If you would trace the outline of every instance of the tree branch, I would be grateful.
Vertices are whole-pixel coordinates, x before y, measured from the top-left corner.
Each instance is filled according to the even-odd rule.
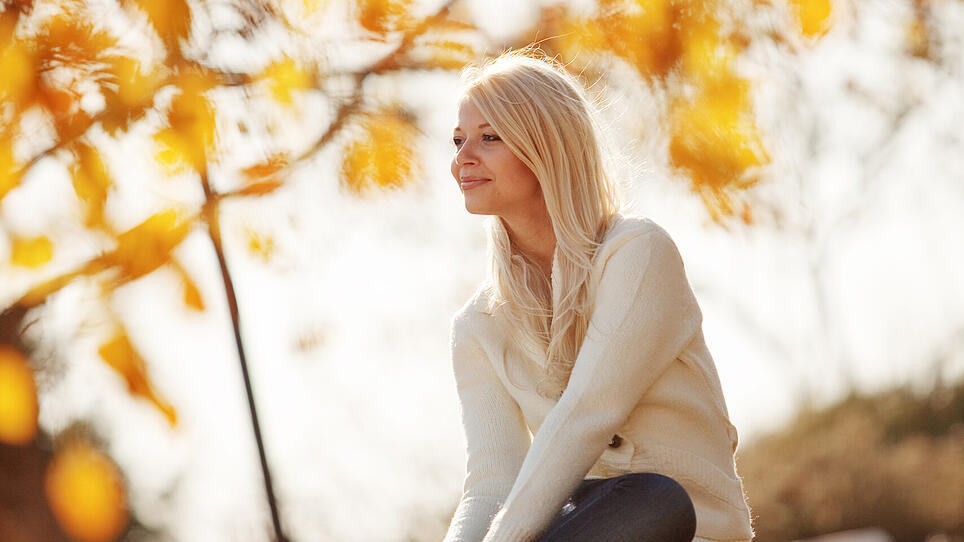
[[[219,224],[219,211],[220,199],[211,187],[208,172],[201,172],[201,179],[206,201],[201,214],[207,226],[209,236],[216,252],[233,327],[235,341],[246,393],[253,430],[257,446],[266,494],[271,514],[275,538],[275,542],[286,542],[287,540],[283,533],[270,471],[268,464],[248,368],[241,333],[239,312],[236,293],[226,261]]]

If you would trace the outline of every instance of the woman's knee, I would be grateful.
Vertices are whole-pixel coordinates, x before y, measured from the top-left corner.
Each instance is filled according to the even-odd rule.
[[[657,517],[668,519],[672,518],[671,524],[672,538],[678,540],[691,540],[695,534],[696,524],[695,510],[691,499],[686,491],[677,481],[670,477],[655,473],[632,473],[620,477],[614,480],[615,489],[634,495],[639,502],[640,507],[652,513]]]

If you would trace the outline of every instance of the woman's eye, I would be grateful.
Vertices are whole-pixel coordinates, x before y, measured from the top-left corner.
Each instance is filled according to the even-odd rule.
[[[453,137],[453,142],[455,146],[456,147],[460,147],[462,143],[462,138],[456,137],[454,139]]]
[[[493,134],[484,134],[483,136],[483,140],[488,141],[499,141],[500,139],[499,137]]]

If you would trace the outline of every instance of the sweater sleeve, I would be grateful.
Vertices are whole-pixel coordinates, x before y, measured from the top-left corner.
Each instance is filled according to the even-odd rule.
[[[664,231],[654,229],[632,237],[614,250],[604,264],[587,333],[573,366],[568,386],[537,432],[517,478],[501,510],[494,520],[484,542],[523,542],[533,540],[547,527],[651,385],[677,357],[701,326],[701,313],[685,275],[682,261],[674,243]]]
[[[451,354],[467,447],[466,473],[462,495],[451,522],[444,542],[480,542],[510,490],[529,447],[530,441],[529,431],[518,405],[503,386],[482,347],[471,335],[466,315],[462,314],[453,319],[451,338]]]

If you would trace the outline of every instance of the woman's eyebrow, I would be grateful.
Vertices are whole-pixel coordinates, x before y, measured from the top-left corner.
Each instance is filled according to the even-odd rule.
[[[478,126],[479,130],[480,129],[488,127],[490,127],[492,126],[488,123],[483,123]],[[457,126],[455,127],[454,127],[453,131],[461,131],[461,127]]]

